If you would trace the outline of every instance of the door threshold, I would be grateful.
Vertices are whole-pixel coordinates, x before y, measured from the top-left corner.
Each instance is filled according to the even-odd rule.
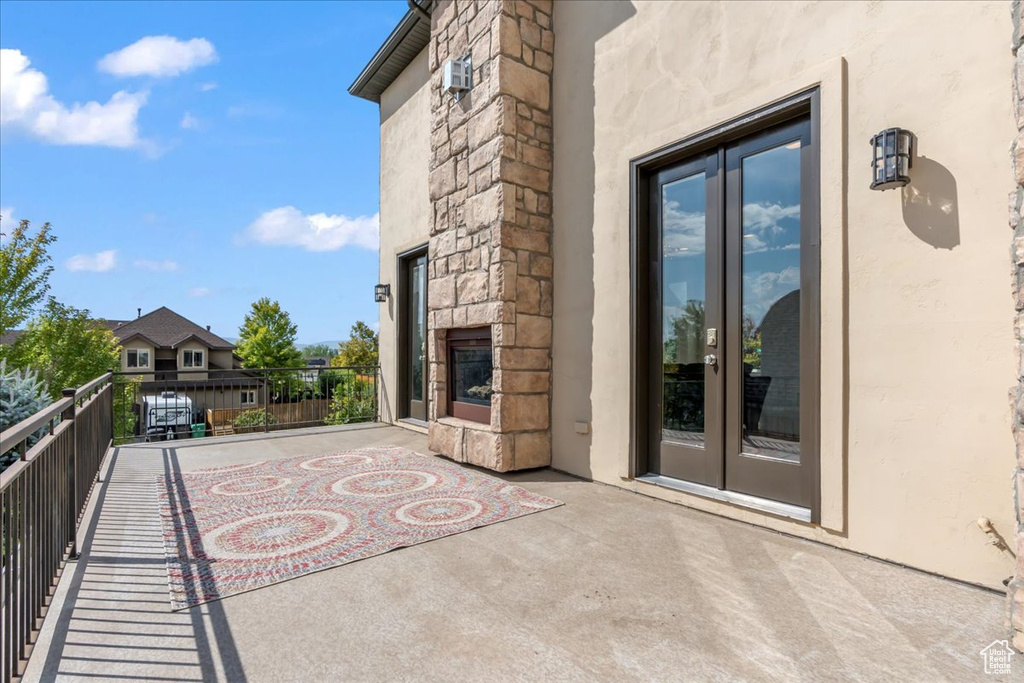
[[[741,493],[718,489],[713,487],[677,479],[657,474],[645,474],[636,477],[636,481],[646,484],[670,489],[736,505],[742,507],[766,513],[807,523],[811,523],[811,509]]]
[[[415,418],[405,417],[407,418],[399,418],[399,422],[411,425],[425,429],[429,427],[428,422]]]

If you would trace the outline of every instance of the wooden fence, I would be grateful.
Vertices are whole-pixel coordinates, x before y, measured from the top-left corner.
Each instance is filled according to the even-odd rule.
[[[243,413],[251,411],[268,414],[272,416],[268,421],[267,432],[299,426],[318,426],[323,424],[330,411],[330,401],[325,399],[308,399],[293,403],[289,403],[262,405],[236,409],[206,409],[206,420],[213,436],[264,431],[263,425],[254,426],[234,427],[233,422]]]

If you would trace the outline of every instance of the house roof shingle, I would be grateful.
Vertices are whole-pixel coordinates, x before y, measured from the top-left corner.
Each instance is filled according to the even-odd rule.
[[[111,327],[113,333],[122,341],[138,336],[143,337],[159,348],[175,348],[183,342],[193,337],[211,349],[233,350],[235,346],[226,340],[191,321],[166,307],[161,307],[134,320],[128,321],[108,321],[108,323],[121,323]]]

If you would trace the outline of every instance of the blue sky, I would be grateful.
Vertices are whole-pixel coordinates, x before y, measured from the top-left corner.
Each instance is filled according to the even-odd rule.
[[[299,343],[345,339],[354,320],[377,321],[371,286],[377,281],[378,110],[375,104],[350,96],[346,89],[406,10],[406,2],[224,3],[47,3],[3,1],[0,9],[0,202],[5,220],[51,221],[55,231],[53,295],[104,318],[126,318],[165,305],[224,336],[235,336],[250,303],[263,295],[279,300],[297,325]]]

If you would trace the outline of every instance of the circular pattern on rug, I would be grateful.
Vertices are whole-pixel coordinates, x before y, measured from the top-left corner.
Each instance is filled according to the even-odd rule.
[[[445,497],[411,502],[398,507],[394,512],[394,517],[398,522],[423,527],[434,527],[446,525],[463,523],[479,517],[484,513],[485,507],[480,501],[468,498]]]
[[[341,468],[349,467],[356,464],[374,463],[374,459],[370,456],[353,453],[345,453],[320,456],[299,463],[300,468],[311,471],[328,471]]]
[[[342,513],[324,510],[302,510],[298,511],[272,512],[255,515],[225,524],[210,531],[203,538],[206,555],[212,559],[261,560],[307,551],[329,543],[348,531],[352,525],[350,518]]]
[[[397,470],[382,470],[359,473],[342,478],[331,485],[331,492],[340,495],[349,495],[379,497],[385,497],[404,494],[424,490],[437,485],[439,481],[438,476],[430,472],[409,469]]]
[[[222,496],[245,496],[265,493],[286,487],[293,481],[289,478],[273,475],[259,475],[232,479],[212,485],[209,489],[210,494]]]

